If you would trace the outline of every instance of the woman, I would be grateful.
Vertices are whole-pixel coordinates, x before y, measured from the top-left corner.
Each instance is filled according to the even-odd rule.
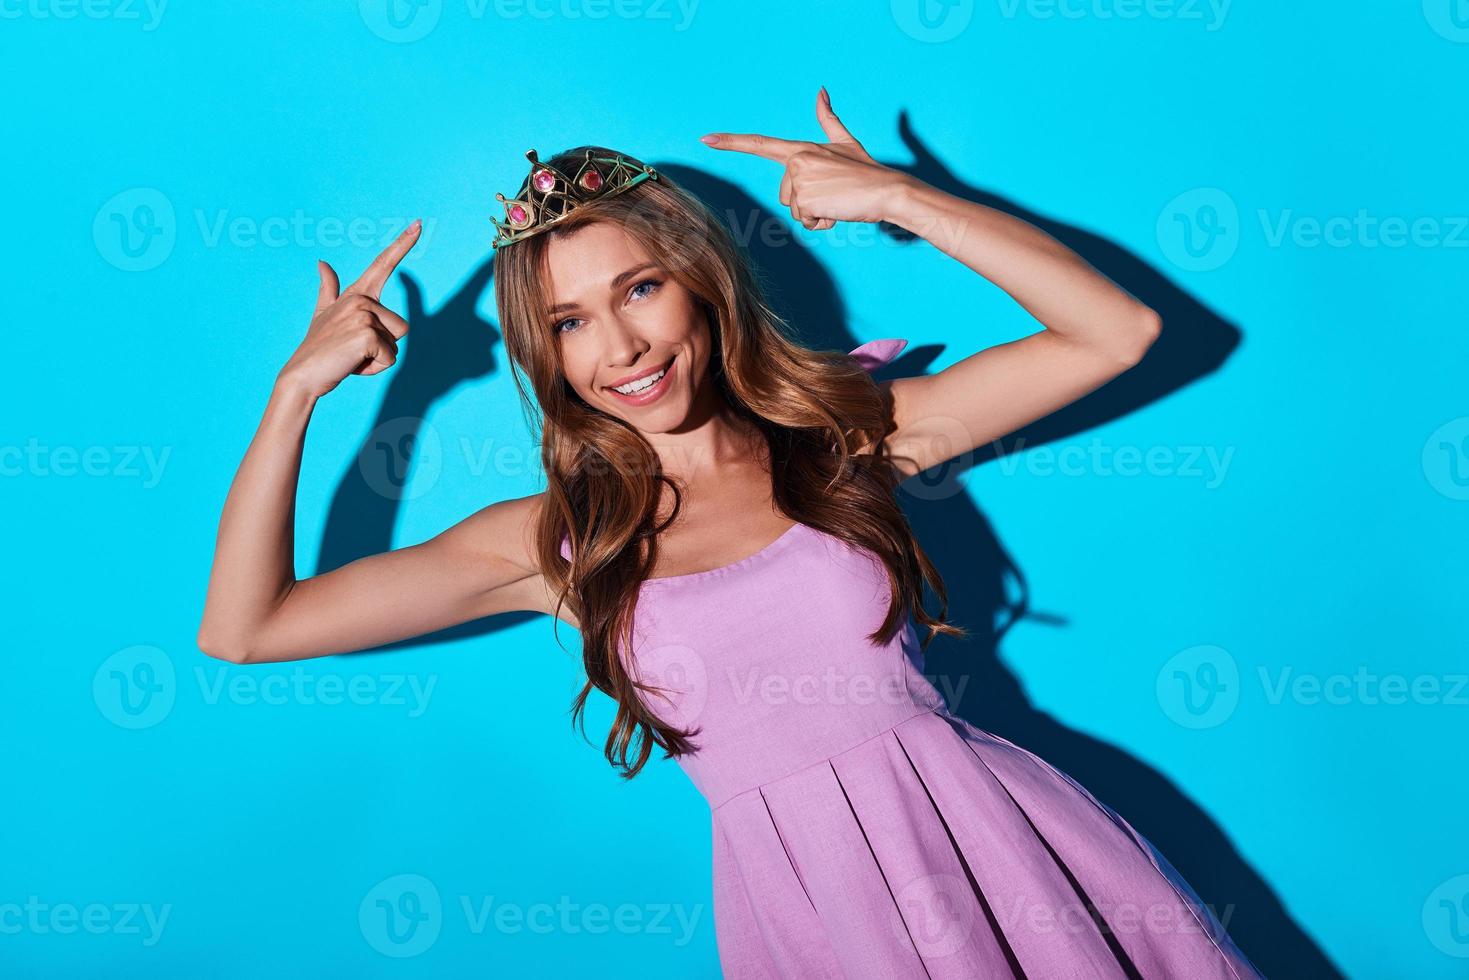
[[[948,195],[874,161],[833,113],[823,88],[817,106],[824,144],[728,133],[704,137],[716,149],[757,154],[784,166],[779,199],[808,230],[845,221],[889,221],[921,236],[1008,292],[1046,327],[1030,337],[981,351],[933,375],[875,383],[867,371],[893,358],[905,341],[872,341],[847,354],[806,350],[787,338],[728,231],[694,198],[647,165],[598,146],[537,160],[497,227],[496,296],[507,352],[529,381],[542,416],[546,491],[489,505],[431,540],[298,581],[292,567],[292,513],[303,434],[314,403],[348,375],[389,369],[409,324],[379,302],[382,285],[419,236],[416,221],[345,292],[324,262],[317,308],[304,341],[280,372],[265,415],[226,500],[199,641],[208,654],[238,663],[284,661],[364,649],[512,609],[545,611],[582,631],[587,682],[573,704],[576,720],[593,685],[617,701],[605,754],[630,778],[658,745],[688,772],[713,810],[716,937],[728,977],[1231,977],[1259,975],[1180,876],[1122,817],[1035,755],[956,717],[921,672],[923,647],[935,634],[963,632],[922,607],[925,581],[945,603],[944,586],[896,507],[896,484],[1063,407],[1137,363],[1159,332],[1158,317],[1034,226]]]

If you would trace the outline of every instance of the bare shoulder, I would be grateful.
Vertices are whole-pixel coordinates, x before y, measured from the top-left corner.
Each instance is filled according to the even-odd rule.
[[[540,570],[536,562],[533,536],[545,495],[543,491],[533,495],[496,501],[473,513],[440,535],[446,545],[462,550],[479,558],[494,561],[527,574],[538,574]]]
[[[535,536],[547,494],[543,491],[527,496],[497,501],[472,514],[440,536],[446,550],[454,551],[463,560],[499,565],[498,584],[491,602],[496,611],[534,611],[556,616],[574,627],[579,627],[574,616],[564,605],[559,609],[538,562]]]

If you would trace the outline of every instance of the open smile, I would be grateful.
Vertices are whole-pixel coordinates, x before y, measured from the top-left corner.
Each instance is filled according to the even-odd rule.
[[[623,402],[633,405],[646,405],[660,398],[671,385],[674,364],[676,360],[676,355],[659,368],[618,387],[607,386],[606,390]]]

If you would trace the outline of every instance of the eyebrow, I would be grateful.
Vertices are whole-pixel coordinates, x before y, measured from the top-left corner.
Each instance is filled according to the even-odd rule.
[[[655,262],[646,262],[637,266],[624,271],[613,278],[609,284],[609,289],[615,290],[619,288],[628,280],[646,270],[660,268]],[[549,309],[549,314],[553,316],[561,312],[576,308],[579,304],[571,302],[557,304]]]

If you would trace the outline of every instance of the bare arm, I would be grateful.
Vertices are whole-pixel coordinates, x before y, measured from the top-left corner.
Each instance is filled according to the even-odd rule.
[[[264,601],[246,631],[230,634],[235,640],[215,650],[201,628],[200,647],[211,655],[238,663],[263,663],[296,660],[360,650],[427,633],[492,614],[520,610],[550,611],[552,600],[535,565],[529,538],[542,494],[493,503],[425,542],[365,557],[326,573],[301,580],[290,579],[280,590],[279,598]]]
[[[891,380],[895,428],[889,439],[895,464],[909,476],[988,443],[1072,403],[1138,363],[1162,328],[1157,313],[1126,293],[1065,246],[1031,224],[997,210],[946,193],[906,176],[896,186],[890,220],[920,236],[1004,290],[1046,328],[1021,339],[981,350],[932,375]]]
[[[303,581],[294,575],[294,513],[304,437],[315,403],[349,374],[373,375],[392,366],[407,323],[376,301],[392,269],[417,240],[417,226],[411,226],[340,296],[335,271],[321,262],[322,289],[306,339],[279,374],[262,419],[231,486],[222,511],[198,641],[201,651],[237,663],[292,660],[358,650],[414,636],[490,614],[517,609],[549,610],[545,587],[526,537],[538,509],[538,496],[492,504],[427,542],[365,558]]]
[[[936,374],[884,382],[892,394],[895,429],[887,437],[894,465],[908,477],[1006,435],[1081,398],[1137,363],[1161,331],[1159,317],[1050,235],[1019,218],[954,196],[877,162],[835,114],[823,89],[816,103],[817,119],[829,140],[824,143],[776,138],[760,134],[710,133],[716,148],[754,154],[785,165],[779,199],[808,230],[826,230],[839,221],[887,221],[913,232],[1004,290],[1046,328],[1031,336],[978,351]]]

